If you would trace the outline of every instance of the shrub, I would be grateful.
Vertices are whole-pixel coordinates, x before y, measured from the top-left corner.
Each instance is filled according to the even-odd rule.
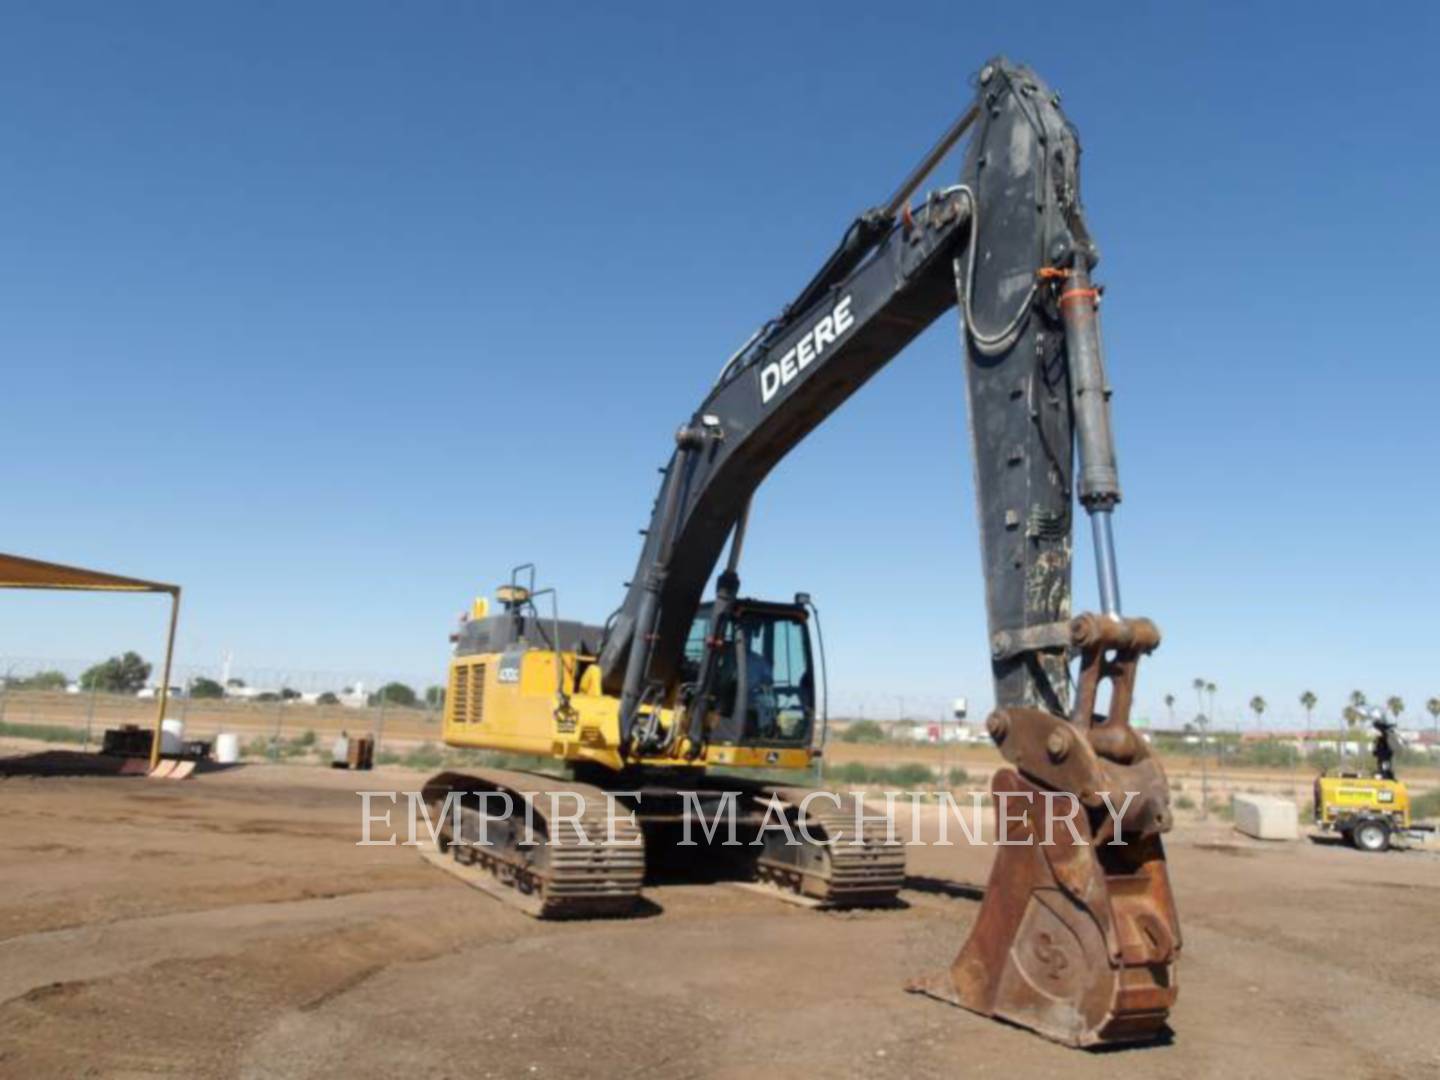
[[[339,697],[333,692],[327,691],[320,694],[316,700],[316,705],[329,706],[340,705]]]
[[[68,684],[68,680],[65,674],[58,670],[51,669],[39,671],[30,676],[21,678],[12,678],[4,683],[7,689],[49,691],[64,690]]]
[[[405,707],[413,707],[417,705],[418,699],[414,690],[407,685],[399,682],[390,682],[381,687],[368,698],[369,704],[373,706],[383,704]]]
[[[73,743],[83,743],[86,737],[84,729],[59,725],[14,723],[0,721],[0,735],[21,738],[25,738],[48,742]]]
[[[1195,802],[1189,795],[1181,794],[1176,799],[1174,804],[1177,809],[1182,810],[1194,810],[1196,806]]]
[[[934,783],[936,776],[934,772],[930,767],[920,763],[908,762],[894,767],[889,771],[889,775],[881,782],[904,788],[918,787]]]
[[[930,767],[920,763],[911,762],[894,765],[869,765],[857,762],[850,762],[826,769],[826,780],[841,783],[882,785],[894,789],[906,789],[927,786],[935,782],[936,775]]]
[[[1260,741],[1245,745],[1232,751],[1231,759],[1235,764],[1262,767],[1294,768],[1299,762],[1299,753],[1293,744],[1270,741]]]
[[[1412,799],[1412,816],[1420,818],[1440,817],[1440,787],[1416,796]]]
[[[434,743],[426,742],[403,756],[400,763],[407,767],[419,769],[433,769],[441,767],[445,761],[444,749]]]
[[[859,762],[849,762],[826,768],[825,773],[827,779],[842,783],[864,783],[868,781],[871,773],[870,768]]]
[[[881,742],[885,740],[885,731],[878,722],[871,720],[857,720],[849,724],[839,736],[840,740],[849,743],[870,743]]]
[[[218,681],[205,677],[198,677],[191,681],[189,690],[190,696],[194,699],[218,699],[224,697],[224,688]]]

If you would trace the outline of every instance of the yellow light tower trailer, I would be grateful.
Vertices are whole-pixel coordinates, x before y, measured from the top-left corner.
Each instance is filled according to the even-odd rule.
[[[1377,777],[1362,777],[1355,774],[1341,773],[1335,776],[1323,775],[1315,780],[1315,825],[1323,832],[1339,834],[1346,842],[1361,851],[1382,852],[1390,848],[1392,839],[1398,836],[1414,839],[1424,839],[1435,831],[1434,826],[1417,826],[1412,822],[1410,792],[1402,781]]]

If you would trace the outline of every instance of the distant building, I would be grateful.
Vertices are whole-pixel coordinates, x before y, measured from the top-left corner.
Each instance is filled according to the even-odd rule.
[[[346,687],[337,697],[341,705],[348,708],[364,708],[369,704],[364,682],[358,682],[352,687]]]
[[[244,700],[253,701],[265,695],[273,695],[278,696],[278,690],[255,686],[241,685],[228,685],[224,686],[224,696],[228,699]]]
[[[892,727],[892,737],[936,745],[945,744],[966,744],[978,741],[984,741],[984,737],[968,724],[951,721],[943,722],[914,722]]]
[[[142,688],[136,692],[136,698],[152,700],[158,696],[159,686],[149,685]],[[170,685],[167,697],[176,698],[184,697],[184,688],[179,685]],[[76,691],[70,691],[67,685],[67,692],[78,692],[78,684]]]

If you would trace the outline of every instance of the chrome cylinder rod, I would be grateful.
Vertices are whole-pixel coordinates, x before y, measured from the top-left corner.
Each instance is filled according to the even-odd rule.
[[[1117,618],[1121,617],[1121,603],[1117,564],[1112,528],[1112,510],[1097,508],[1090,512],[1093,534],[1101,612],[1106,616]]]

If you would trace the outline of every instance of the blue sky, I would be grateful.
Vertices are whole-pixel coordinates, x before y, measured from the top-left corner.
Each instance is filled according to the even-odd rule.
[[[536,560],[570,616],[601,620],[620,600],[674,426],[692,410],[724,357],[811,275],[855,212],[881,199],[968,100],[972,72],[997,51],[1033,64],[1063,95],[1084,143],[1084,192],[1108,290],[1105,327],[1125,497],[1117,522],[1126,609],[1158,620],[1166,642],[1141,674],[1140,710],[1160,718],[1167,689],[1192,713],[1191,678],[1213,678],[1227,720],[1260,692],[1284,724],[1307,686],[1333,711],[1352,687],[1419,705],[1440,690],[1434,627],[1439,600],[1434,292],[1440,152],[1433,143],[1435,8],[1421,5],[1210,5],[1092,5],[1080,19],[990,5],[773,5],[193,4],[12,4],[0,18],[0,422],[6,449],[2,550],[181,582],[186,590],[179,661],[289,672],[392,673],[419,680],[442,672],[454,615],[521,561]],[[959,693],[983,710],[990,697],[956,317],[944,318],[780,466],[758,498],[743,579],[756,596],[810,590],[823,608],[836,704],[876,715],[935,710]],[[158,654],[163,614],[155,599],[0,595],[0,657],[89,660],[129,646]],[[1077,548],[1077,608],[1094,601],[1085,537]]]

